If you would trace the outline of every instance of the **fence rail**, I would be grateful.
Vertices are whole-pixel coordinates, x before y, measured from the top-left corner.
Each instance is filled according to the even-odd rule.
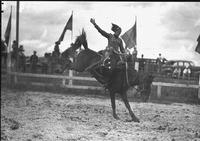
[[[14,83],[18,83],[18,79],[17,77],[21,76],[26,77],[30,77],[47,78],[62,79],[62,84],[59,85],[62,87],[78,89],[98,90],[103,90],[103,87],[93,86],[86,86],[74,85],[72,80],[81,80],[92,81],[96,81],[96,79],[89,77],[72,76],[56,75],[38,74],[24,73],[12,72],[8,73],[14,76]],[[174,87],[191,88],[198,89],[198,99],[200,99],[200,77],[199,79],[199,83],[198,85],[190,84],[181,84],[173,83],[157,82],[153,82],[152,85],[157,86],[157,97],[160,98],[161,96],[161,91],[162,87]],[[50,84],[38,82],[32,82],[30,83],[34,85],[45,86],[53,86],[53,84]],[[66,80],[70,80],[72,81],[68,83],[70,84],[65,84]]]
[[[96,79],[89,77],[72,76],[56,75],[39,74],[23,73],[14,72],[10,72],[10,74],[14,76],[14,83],[17,83],[18,81],[17,77],[19,76],[30,77],[47,78],[62,79],[62,84],[60,86],[62,87],[78,89],[82,89],[99,90],[103,90],[103,88],[102,87],[92,86],[87,86],[73,85],[73,81],[69,82],[69,84],[65,84],[66,80],[77,80],[92,81],[96,81]],[[52,84],[43,83],[37,82],[33,82],[30,84],[44,86],[50,85],[48,86],[52,86]]]

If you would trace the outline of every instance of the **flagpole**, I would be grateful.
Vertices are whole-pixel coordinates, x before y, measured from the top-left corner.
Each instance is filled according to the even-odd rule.
[[[135,52],[136,57],[135,55],[136,59],[135,57],[134,67],[138,72],[139,68],[139,62],[137,60],[137,56],[138,52],[137,47],[137,16],[135,16],[135,37],[136,35],[135,40],[135,50],[136,54]]]
[[[73,41],[73,10],[72,12],[72,16],[71,14],[72,18],[72,24],[71,37],[71,44]],[[71,70],[69,70],[69,77],[73,77],[73,71]],[[72,79],[69,80],[69,85],[72,86],[73,84]],[[73,58],[71,58],[69,59],[73,62],[74,61]]]
[[[19,57],[18,53],[19,43],[19,11],[20,5],[18,0],[17,2],[16,15],[16,36],[17,50],[17,58],[16,67],[16,71],[18,71]]]
[[[11,35],[12,31],[11,28],[12,30],[12,15],[11,17],[11,26],[10,33],[9,37],[10,35],[7,47],[7,51],[8,55],[7,59],[7,63],[8,77],[8,84],[12,83],[11,82],[11,73],[10,75],[11,69],[11,37],[12,33]],[[11,7],[11,16],[12,14],[12,5]]]
[[[137,49],[137,16],[135,16],[135,20],[136,28],[136,42],[135,47],[136,45],[136,51]]]
[[[73,10],[72,13],[72,25],[71,38],[71,44],[73,40]]]

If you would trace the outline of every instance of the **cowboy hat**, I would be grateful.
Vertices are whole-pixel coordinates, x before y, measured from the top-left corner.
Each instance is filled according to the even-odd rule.
[[[113,23],[112,22],[112,26],[111,30],[114,32],[118,31],[116,30],[121,30],[121,28],[117,25]]]

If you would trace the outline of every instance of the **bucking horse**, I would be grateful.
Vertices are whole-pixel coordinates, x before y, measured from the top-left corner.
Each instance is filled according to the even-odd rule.
[[[115,94],[119,93],[125,105],[128,110],[131,117],[131,121],[138,122],[140,120],[136,117],[131,108],[127,97],[127,90],[131,87],[138,86],[138,88],[142,96],[144,101],[147,101],[149,97],[151,90],[151,85],[153,80],[153,76],[151,74],[143,72],[138,72],[132,67],[128,66],[126,62],[124,63],[119,64],[117,68],[112,70],[109,74],[109,75],[104,72],[103,74],[100,66],[102,65],[102,53],[97,52],[92,50],[88,48],[88,45],[85,30],[84,32],[84,28],[81,35],[77,36],[75,42],[71,44],[72,45],[61,54],[62,58],[74,57],[75,56],[75,60],[76,61],[72,62],[68,59],[67,60],[65,65],[66,65],[68,69],[74,70],[79,72],[88,71],[98,82],[102,83],[99,76],[97,72],[101,73],[101,75],[105,75],[105,81],[109,81],[108,86],[107,88],[110,94],[112,108],[113,112],[113,116],[115,119],[119,119],[119,118],[116,113],[115,96]],[[75,51],[81,47],[82,46],[85,48],[76,55]],[[100,67],[99,71],[95,71],[93,70]],[[101,66],[104,67],[106,66]]]

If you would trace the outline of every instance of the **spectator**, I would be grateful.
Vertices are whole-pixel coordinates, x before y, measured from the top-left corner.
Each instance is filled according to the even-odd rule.
[[[135,68],[135,64],[137,57],[137,50],[135,46],[134,49],[132,53],[132,59],[134,68]]]
[[[12,44],[12,48],[11,57],[11,61],[14,69],[18,68],[16,67],[17,65],[17,56],[18,52],[17,54],[18,50],[18,47],[17,42],[15,39]]]
[[[19,50],[18,54],[19,56],[19,60],[18,67],[20,72],[25,72],[26,68],[26,58],[24,54],[24,50],[23,45],[20,45],[18,52]]]
[[[53,50],[52,55],[52,56],[57,59],[60,57],[60,53],[59,46],[60,43],[59,42],[55,42],[54,52]]]
[[[15,39],[12,44],[12,48],[13,52],[17,52],[18,47],[17,46],[17,41]]]
[[[5,40],[4,42],[1,38],[1,60],[2,58],[1,64],[6,66],[7,56],[7,46],[5,42]]]
[[[126,62],[127,60],[128,65],[132,63],[132,56],[129,49],[127,48],[125,48],[125,55],[126,53],[125,58]]]
[[[42,72],[46,74],[48,73],[48,56],[49,58],[48,53],[45,53],[44,56],[44,60],[42,64]]]
[[[161,68],[164,61],[163,60],[163,56],[162,58],[161,53],[159,53],[159,56],[156,60],[157,68],[157,72],[160,73],[161,72]]]
[[[139,62],[139,69],[140,71],[144,71],[145,61],[143,57],[144,55],[142,53],[141,58]]]
[[[53,50],[52,55],[52,64],[51,68],[52,72],[54,72],[58,69],[58,65],[60,62],[60,53],[59,46],[60,42],[56,41],[58,42],[55,42],[54,52]]]
[[[190,70],[189,65],[186,65],[185,69],[183,71],[183,79],[187,78],[190,79],[191,72],[191,68]]]
[[[43,62],[47,62],[47,73],[52,73],[52,53],[45,53],[45,61]]]
[[[32,56],[30,58],[31,71],[32,73],[36,73],[38,60],[38,56],[35,54],[38,52],[34,51]]]
[[[176,68],[175,68],[172,74],[172,77],[178,78],[179,79],[181,75],[181,69],[182,68],[178,67]]]

